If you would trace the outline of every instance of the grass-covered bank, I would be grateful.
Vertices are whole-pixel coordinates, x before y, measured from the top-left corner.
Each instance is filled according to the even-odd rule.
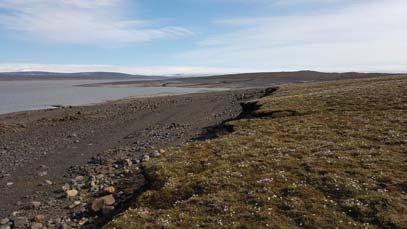
[[[313,228],[386,227],[407,228],[407,77],[393,78],[351,80],[322,83],[312,83],[284,86],[272,95],[256,101],[261,108],[250,117],[230,122],[234,127],[235,132],[213,140],[198,142],[178,148],[168,150],[159,158],[144,163],[145,170],[152,183],[150,189],[139,196],[133,207],[106,226],[107,228],[170,227],[259,227],[288,228],[301,226]]]

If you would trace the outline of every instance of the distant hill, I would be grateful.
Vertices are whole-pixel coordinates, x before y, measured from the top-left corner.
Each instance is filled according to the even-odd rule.
[[[189,87],[212,88],[249,88],[266,87],[289,83],[315,82],[320,81],[329,81],[343,79],[354,79],[376,77],[391,75],[392,74],[380,73],[359,73],[355,72],[339,73],[328,73],[312,71],[298,71],[296,72],[270,72],[248,73],[233,74],[214,76],[196,77],[174,78],[168,78],[163,80],[145,81],[103,83],[99,85],[139,86],[148,87]]]
[[[0,72],[0,80],[27,80],[62,79],[98,79],[102,80],[113,79],[144,80],[158,80],[167,79],[167,77],[159,76],[134,75],[122,73],[112,72],[90,72],[68,73],[45,72],[37,71],[25,71],[21,72]]]

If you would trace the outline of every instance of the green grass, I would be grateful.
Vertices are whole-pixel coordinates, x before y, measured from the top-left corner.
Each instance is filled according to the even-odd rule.
[[[253,116],[227,123],[234,126],[235,132],[213,140],[198,142],[169,150],[160,158],[144,163],[145,171],[153,185],[149,190],[141,194],[131,208],[108,224],[105,228],[176,227],[227,227],[252,228],[256,227],[285,228],[303,227],[308,228],[373,228],[378,227],[407,228],[407,77],[340,81],[325,83],[312,83],[282,86],[275,94],[256,101],[261,107]]]

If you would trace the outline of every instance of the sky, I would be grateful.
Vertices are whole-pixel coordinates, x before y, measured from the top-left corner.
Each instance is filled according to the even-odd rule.
[[[69,72],[92,71],[114,71],[135,74],[157,75],[190,74],[210,74],[242,72],[311,70],[335,72],[353,71],[372,72],[407,72],[407,0],[401,0],[92,0],[0,0],[0,71],[46,71]]]

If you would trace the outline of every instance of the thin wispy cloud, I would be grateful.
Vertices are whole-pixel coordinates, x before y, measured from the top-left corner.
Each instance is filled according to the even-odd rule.
[[[126,18],[125,8],[129,2],[124,0],[96,0],[92,1],[72,0],[0,0],[0,20],[0,25],[15,33],[18,37],[28,37],[30,39],[41,39],[45,41],[83,43],[104,44],[113,43],[117,44],[150,41],[156,39],[181,37],[190,35],[193,33],[185,28],[177,26],[164,26],[151,21],[131,18]]]
[[[387,1],[362,1],[337,9],[326,11],[318,11],[303,15],[293,15],[233,18],[216,20],[214,24],[230,28],[232,32],[216,34],[198,42],[199,48],[176,55],[177,58],[199,62],[203,62],[210,65],[229,66],[254,66],[273,69],[309,69],[332,70],[377,70],[404,69],[407,62],[403,57],[407,51],[405,43],[407,39],[407,30],[405,29],[407,1],[397,0]]]
[[[407,1],[403,0],[210,0],[202,1],[181,0],[177,1],[103,0],[86,1],[82,0],[0,0],[0,33],[5,36],[0,36],[0,62],[4,63],[3,69],[11,63],[22,63],[17,66],[33,66],[33,70],[40,69],[52,71],[59,70],[70,70],[57,65],[64,63],[75,71],[89,68],[113,69],[131,73],[148,73],[152,67],[156,66],[160,74],[163,70],[176,74],[181,73],[201,73],[206,70],[210,73],[225,73],[237,70],[246,71],[309,70],[332,71],[407,71],[407,60],[404,55],[407,51],[407,32],[405,24],[407,20]],[[23,63],[39,63],[44,65],[28,65]],[[130,66],[149,66],[144,68]],[[114,65],[131,67],[113,67]]]

